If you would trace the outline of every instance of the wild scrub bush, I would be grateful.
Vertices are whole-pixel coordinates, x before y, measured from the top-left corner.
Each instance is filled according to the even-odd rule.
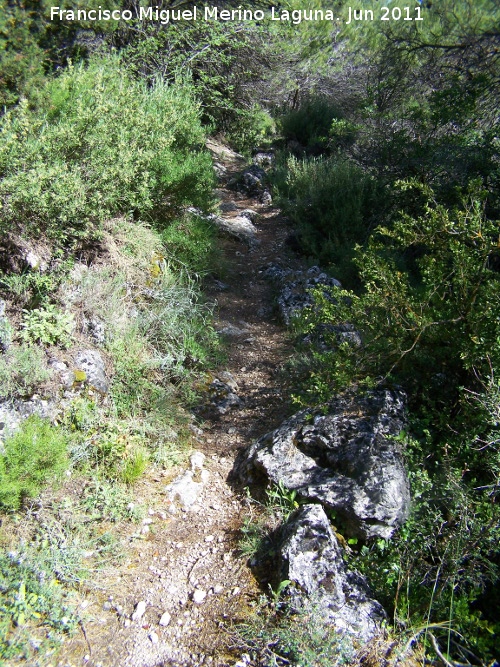
[[[292,140],[297,142],[307,151],[318,154],[327,151],[333,122],[342,120],[342,114],[330,98],[325,97],[313,96],[304,100],[297,109],[290,110],[278,117],[278,127],[286,141]]]
[[[123,46],[123,61],[134,75],[153,83],[158,77],[171,83],[179,73],[190,76],[197,98],[201,104],[203,122],[217,131],[238,133],[240,127],[248,127],[250,121],[255,115],[255,94],[272,60],[275,56],[264,28],[251,22],[231,23],[198,21],[191,23],[172,23],[159,29],[151,24],[143,26],[141,31],[124,29],[113,36],[117,46]]]
[[[31,395],[50,378],[51,374],[46,364],[44,351],[36,345],[11,345],[6,353],[0,355],[0,397],[5,398],[18,396],[22,397]]]
[[[286,214],[290,216],[299,231],[302,253],[325,265],[330,265],[339,278],[353,281],[356,272],[352,263],[355,243],[362,243],[367,239],[374,221],[383,207],[381,188],[376,181],[351,162],[334,158],[310,158],[302,160],[289,156],[285,164],[281,163],[275,171],[275,182],[281,198],[280,202]]]
[[[3,452],[0,456],[0,506],[6,509],[19,509],[23,498],[36,496],[50,479],[55,478],[63,472],[67,464],[67,437],[59,428],[51,425],[48,421],[35,416],[31,416],[23,422],[19,430],[6,439]]]
[[[127,78],[116,57],[91,62],[88,66],[71,67],[42,88],[33,104],[24,101],[0,120],[0,230],[12,226],[28,235],[43,234],[62,244],[78,239],[97,237],[103,220],[120,213],[148,217],[162,226],[182,207],[189,204],[205,209],[210,205],[213,174],[210,157],[204,149],[204,134],[199,121],[199,107],[189,86],[183,83],[168,85],[157,81],[151,88]]]
[[[413,183],[403,183],[400,187],[423,189],[427,196],[424,215],[414,218],[404,214],[391,228],[379,227],[364,249],[358,245],[356,261],[365,290],[361,295],[351,292],[335,292],[335,299],[328,299],[319,291],[316,296],[316,305],[305,314],[305,328],[310,330],[319,324],[350,322],[363,336],[363,346],[345,351],[356,358],[355,378],[399,379],[412,392],[413,400],[431,404],[452,405],[457,397],[457,389],[461,386],[474,388],[477,378],[488,378],[491,367],[498,368],[500,361],[498,345],[500,326],[496,313],[496,299],[500,276],[494,265],[497,252],[498,224],[485,218],[480,192],[474,197],[465,198],[461,209],[451,211],[436,202],[430,189]]]

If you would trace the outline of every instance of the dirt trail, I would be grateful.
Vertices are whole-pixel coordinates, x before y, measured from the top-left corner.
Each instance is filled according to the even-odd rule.
[[[60,667],[87,665],[91,667],[158,667],[162,666],[235,665],[239,656],[230,650],[231,638],[224,628],[245,613],[248,603],[260,592],[243,558],[238,556],[238,530],[248,510],[244,495],[227,482],[238,450],[278,425],[289,409],[283,397],[278,371],[291,352],[274,312],[272,288],[262,275],[262,267],[287,256],[285,240],[290,231],[277,208],[263,206],[222,185],[218,192],[222,204],[234,202],[233,211],[222,213],[225,218],[237,216],[240,211],[250,208],[261,214],[256,222],[258,244],[251,248],[242,242],[228,238],[221,239],[225,263],[221,284],[217,280],[208,286],[209,296],[217,301],[217,329],[233,329],[228,338],[228,355],[226,368],[236,380],[242,405],[212,421],[207,421],[197,436],[196,448],[206,455],[204,467],[210,475],[200,498],[191,511],[169,513],[165,485],[186,468],[169,471],[167,476],[152,474],[137,491],[137,501],[147,503],[149,514],[131,545],[127,536],[129,559],[104,580],[96,581],[98,593],[92,592],[85,601],[87,618],[81,633],[66,645]],[[227,168],[226,182],[245,167],[245,161],[214,143],[209,146],[216,160]],[[130,619],[139,602],[145,603],[145,612],[139,620]],[[294,260],[288,256],[287,265],[293,265]]]

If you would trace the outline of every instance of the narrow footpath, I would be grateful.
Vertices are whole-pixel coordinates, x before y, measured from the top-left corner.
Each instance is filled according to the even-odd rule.
[[[220,238],[224,259],[220,280],[214,280],[207,285],[209,298],[216,302],[216,327],[227,339],[227,363],[213,376],[229,383],[240,400],[240,404],[202,422],[194,431],[194,448],[199,452],[192,461],[191,479],[203,490],[188,510],[173,507],[166,488],[190,467],[188,463],[163,473],[153,473],[136,487],[137,502],[146,504],[149,509],[133,540],[126,534],[128,559],[119,567],[96,578],[96,589],[83,603],[86,619],[78,636],[66,643],[57,667],[84,665],[91,667],[234,666],[239,660],[229,629],[235,621],[248,615],[249,605],[260,593],[257,583],[238,551],[239,529],[249,510],[244,491],[231,485],[229,478],[238,451],[278,425],[290,411],[281,384],[283,376],[279,371],[292,352],[274,308],[272,286],[263,276],[263,268],[274,261],[297,269],[297,260],[290,255],[284,242],[291,231],[278,209],[248,197],[226,185],[248,165],[242,158],[215,142],[208,145],[216,162],[224,167],[219,191],[221,216],[229,222],[245,209],[255,210],[256,243],[252,245],[223,234]]]

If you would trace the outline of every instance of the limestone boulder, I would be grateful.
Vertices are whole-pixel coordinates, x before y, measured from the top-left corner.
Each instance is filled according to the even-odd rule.
[[[408,516],[410,499],[409,483],[400,443],[395,438],[405,426],[405,397],[403,392],[380,389],[362,395],[350,394],[333,399],[324,410],[303,410],[288,419],[277,429],[265,435],[243,453],[237,465],[237,473],[246,485],[263,476],[270,481],[296,491],[300,497],[312,500],[337,513],[341,520],[345,534],[365,539],[375,537],[390,538],[396,529],[404,523]]]
[[[345,563],[341,546],[333,531],[323,508],[317,504],[310,504],[302,507],[291,516],[283,529],[279,552],[279,576],[282,581],[287,580],[291,582],[287,590],[290,606],[298,611],[314,605],[326,623],[331,624],[339,634],[348,634],[365,642],[371,639],[380,632],[380,624],[387,618],[386,613],[380,603],[373,599],[365,578],[355,570],[350,570]]]

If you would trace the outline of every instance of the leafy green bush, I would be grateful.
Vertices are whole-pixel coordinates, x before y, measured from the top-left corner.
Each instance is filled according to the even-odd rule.
[[[356,272],[352,263],[355,243],[362,243],[367,239],[374,221],[383,209],[382,191],[378,183],[352,162],[335,158],[310,158],[302,160],[291,157],[279,164],[275,172],[274,179],[281,198],[280,202],[286,214],[290,216],[299,233],[302,253],[325,265],[330,265],[338,277],[354,281]]]
[[[32,342],[39,343],[43,345],[58,345],[64,348],[70,347],[74,326],[74,316],[70,313],[61,311],[53,304],[47,304],[42,308],[24,311],[22,326],[21,338],[28,343]]]
[[[255,148],[264,146],[270,143],[276,133],[276,125],[270,114],[265,110],[256,105],[250,109],[239,111],[235,120],[226,134],[228,139],[237,150],[248,154]]]
[[[136,216],[150,216],[162,226],[182,207],[189,204],[205,209],[211,204],[213,177],[211,160],[204,148],[204,134],[199,121],[199,107],[189,86],[183,83],[168,85],[158,82],[150,88],[128,79],[116,57],[92,62],[89,66],[71,67],[41,89],[34,106],[24,102],[0,119],[0,229],[22,227],[29,236],[42,233],[61,243],[97,236],[103,220],[118,214],[132,213]]]
[[[342,115],[331,99],[326,97],[314,96],[308,98],[301,103],[297,109],[290,110],[278,118],[278,126],[285,139],[296,141],[304,148],[317,152],[323,152],[327,150],[332,128],[335,122],[341,119]]]
[[[34,393],[45,382],[50,378],[51,374],[46,364],[44,351],[37,346],[21,345],[11,345],[6,353],[0,355],[0,397],[5,398],[19,396],[28,396]]]
[[[500,363],[499,353],[500,323],[496,314],[496,299],[500,276],[493,266],[497,252],[498,224],[485,218],[480,192],[474,197],[465,198],[461,209],[450,211],[435,201],[429,188],[403,182],[400,187],[423,189],[428,197],[424,215],[414,218],[405,214],[391,228],[379,227],[365,248],[358,246],[356,260],[365,289],[364,293],[335,291],[334,300],[317,291],[316,305],[304,314],[305,328],[310,331],[320,323],[324,325],[350,322],[362,334],[363,346],[343,348],[345,364],[353,357],[352,379],[365,381],[367,377],[399,380],[411,391],[414,403],[451,407],[457,399],[459,386],[474,388],[479,377],[485,380]],[[335,331],[326,334],[335,348]],[[442,419],[449,419],[446,411]]]
[[[0,505],[5,509],[19,509],[23,498],[36,496],[47,482],[61,474],[67,466],[67,438],[62,430],[37,416],[31,416],[23,422],[19,430],[5,440],[3,452],[0,456]]]

